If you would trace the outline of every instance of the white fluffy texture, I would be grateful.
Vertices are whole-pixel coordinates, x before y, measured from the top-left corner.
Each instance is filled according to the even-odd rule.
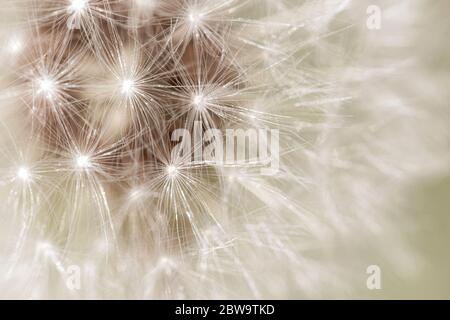
[[[399,1],[278,0],[206,1],[109,1],[112,13],[94,8],[105,1],[89,0],[87,9],[78,9],[82,34],[90,38],[71,59],[72,64],[58,65],[59,54],[69,46],[68,1],[28,1],[1,0],[3,18],[0,40],[0,152],[0,273],[0,294],[2,298],[194,298],[450,298],[448,286],[450,262],[448,251],[450,172],[450,115],[448,87],[448,1],[403,0]],[[134,168],[108,171],[114,161],[112,149],[122,149],[130,138],[123,128],[131,125],[136,133],[167,111],[176,120],[201,90],[222,101],[203,104],[230,125],[280,128],[280,171],[273,177],[261,176],[258,167],[175,166],[162,160],[143,184]],[[224,50],[240,77],[229,79],[233,88],[208,87],[192,83],[180,90],[172,85],[159,86],[153,84],[173,76],[169,71],[153,76],[153,65],[164,66],[166,57],[152,51],[150,63],[140,49],[148,39],[134,39],[126,46],[116,39],[115,27],[133,30],[151,24],[155,16],[164,17],[172,26],[163,32],[161,50],[174,46],[178,50],[192,41],[205,51]],[[82,132],[77,138],[52,131],[50,138],[58,147],[33,134],[36,123],[49,120],[34,109],[49,103],[53,117],[64,120],[61,108],[74,109],[73,103],[85,106],[88,111],[79,124]],[[382,290],[371,291],[366,288],[366,267],[377,264],[382,270]],[[369,30],[366,26],[368,5],[379,5],[382,15],[380,30]],[[69,288],[70,266],[80,267],[80,289]],[[54,38],[30,38],[30,32],[47,23]],[[52,50],[21,59],[28,45]],[[169,111],[164,98],[184,101]],[[73,102],[65,90],[81,91],[79,101]],[[164,101],[154,101],[149,91]]]

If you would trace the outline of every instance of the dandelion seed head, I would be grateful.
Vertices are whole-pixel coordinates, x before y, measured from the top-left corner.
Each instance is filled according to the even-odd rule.
[[[198,94],[193,97],[193,105],[199,110],[203,110],[205,106],[205,98],[202,94]]]
[[[199,12],[196,10],[191,10],[188,15],[188,18],[192,26],[195,27],[199,26],[201,23],[204,15],[202,14],[204,13]]]
[[[39,79],[38,78],[37,84],[38,82],[38,92],[39,94],[43,94],[50,98],[55,94],[56,90],[56,84],[54,80],[48,77],[44,77]]]
[[[178,167],[177,167],[174,165],[168,165],[166,169],[166,171],[168,175],[170,178],[174,178],[178,175],[179,171]]]
[[[156,6],[156,1],[154,0],[135,0],[135,2],[138,6],[143,7],[147,9]]]
[[[352,270],[328,253],[335,239],[347,253],[347,244],[358,243],[358,230],[383,232],[383,213],[379,209],[390,206],[382,196],[375,200],[372,192],[388,175],[390,184],[405,179],[409,168],[423,168],[400,155],[407,135],[413,151],[429,149],[414,146],[415,129],[426,137],[432,136],[415,127],[404,136],[388,128],[415,113],[401,97],[408,87],[385,95],[383,84],[372,82],[403,66],[387,58],[381,70],[353,52],[360,36],[361,14],[354,20],[345,20],[352,7],[351,1],[231,0],[148,0],[110,1],[68,0],[48,1],[20,0],[29,28],[16,30],[9,17],[1,23],[5,39],[0,94],[2,137],[18,134],[20,138],[1,145],[0,169],[5,168],[7,184],[0,183],[0,199],[13,202],[2,218],[18,218],[17,239],[6,239],[13,244],[6,257],[0,257],[7,264],[19,256],[13,270],[20,284],[0,288],[5,296],[19,296],[32,291],[37,298],[63,297],[94,298],[112,297],[108,288],[130,288],[116,291],[118,298],[176,298],[178,294],[191,298],[231,297],[262,298],[285,298],[297,293],[310,297],[320,295],[329,282],[349,293],[353,284],[335,282],[336,270]],[[56,266],[62,273],[72,263],[83,267],[83,290],[68,292],[63,280],[46,275]],[[259,129],[279,129],[279,151],[265,150],[269,140]],[[381,31],[371,41],[397,44],[396,51],[409,41],[407,29],[398,29],[407,34],[404,40],[386,38]],[[341,96],[350,96],[353,89],[368,105],[341,105]],[[268,159],[280,167],[279,174],[271,177],[260,174]],[[230,157],[230,163],[210,161],[212,154],[219,155],[219,145]],[[33,250],[45,257],[51,268],[37,268]],[[382,108],[381,98],[395,98],[395,108]],[[346,31],[358,36],[349,42]],[[406,70],[411,79],[423,78]],[[175,130],[180,130],[179,140],[173,140]],[[447,151],[435,159],[448,159]],[[347,67],[348,56],[357,58]],[[375,86],[378,98],[371,96]],[[355,111],[363,116],[348,116]],[[383,44],[377,54],[384,54]]]

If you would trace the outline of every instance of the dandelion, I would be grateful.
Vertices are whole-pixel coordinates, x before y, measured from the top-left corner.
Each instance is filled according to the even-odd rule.
[[[357,296],[361,290],[358,273],[372,254],[392,267],[392,274],[408,262],[421,260],[396,233],[395,219],[403,220],[402,199],[421,174],[441,173],[448,169],[447,109],[439,105],[418,110],[416,104],[437,92],[413,61],[393,58],[416,40],[396,38],[396,33],[377,33],[378,51],[363,38],[365,24],[354,13],[363,11],[352,1],[192,0],[140,0],[118,1],[88,0],[25,0],[16,5],[6,0],[0,2],[5,11],[1,34],[0,71],[0,212],[2,220],[0,269],[7,275],[0,283],[3,297],[57,298],[293,298],[342,297],[342,291]],[[224,150],[214,150],[215,143],[230,133],[243,132],[244,136],[231,135],[231,162],[211,161]],[[65,274],[70,266],[78,266],[83,280],[77,292],[68,290]],[[280,141],[273,155],[254,146],[268,145],[267,138],[259,133],[277,129]],[[375,64],[360,52],[376,51],[380,56],[392,46],[396,48]],[[263,175],[261,169],[272,161],[280,165],[275,175]],[[441,131],[437,136],[418,120],[431,119]],[[391,12],[404,16],[405,9],[390,4]],[[411,35],[402,18],[397,29]],[[409,80],[395,83],[403,73]],[[363,247],[376,249],[365,254]]]

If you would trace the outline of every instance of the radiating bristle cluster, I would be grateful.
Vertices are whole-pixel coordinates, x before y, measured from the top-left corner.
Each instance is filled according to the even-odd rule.
[[[379,177],[397,173],[399,178],[408,175],[380,161],[375,166],[368,157],[367,146],[377,145],[376,132],[365,140],[360,131],[377,118],[368,105],[355,110],[355,101],[368,92],[371,84],[359,84],[360,91],[349,89],[371,70],[362,71],[348,63],[348,57],[357,52],[352,44],[339,38],[366,17],[354,18],[345,10],[360,10],[349,1],[215,0],[2,0],[6,24],[0,36],[0,107],[1,143],[0,182],[2,205],[2,247],[0,262],[5,296],[96,298],[243,298],[321,296],[328,283],[351,290],[342,278],[341,263],[327,264],[330,245],[343,246],[351,239],[364,239],[366,234],[388,225],[380,213],[381,224],[374,222],[376,204],[363,217],[364,200]],[[348,136],[361,138],[358,144],[347,144]],[[351,199],[355,202],[348,212],[342,205]]]

